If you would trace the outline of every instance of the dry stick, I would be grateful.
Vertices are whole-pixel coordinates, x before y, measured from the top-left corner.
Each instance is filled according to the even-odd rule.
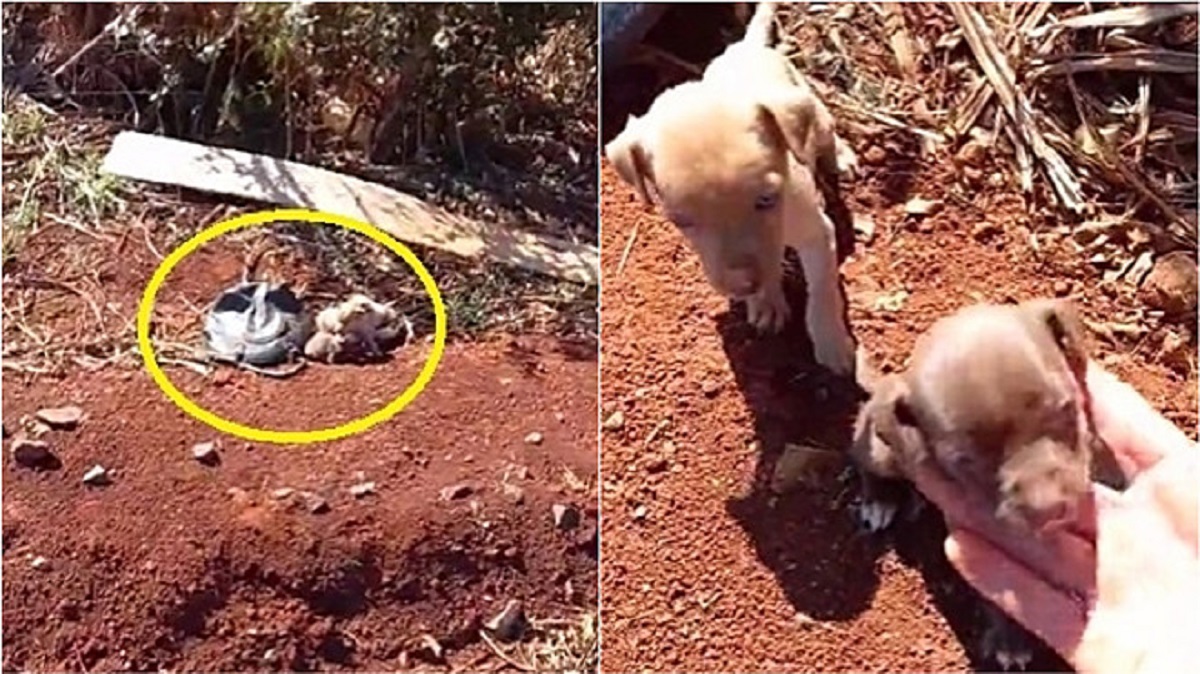
[[[516,668],[521,671],[528,672],[537,671],[527,664],[517,661],[503,651],[482,629],[479,633],[482,640],[492,649],[494,653],[511,666]]]
[[[63,73],[114,31],[124,21],[134,21],[141,10],[140,6],[134,5],[126,14],[120,14],[112,20],[94,37],[86,43],[76,52],[51,73],[51,79],[57,80]]]
[[[1097,140],[1094,144],[1099,150],[1100,160],[1095,162],[1103,169],[1117,172],[1124,181],[1157,207],[1164,216],[1179,227],[1182,233],[1170,232],[1173,236],[1177,237],[1183,245],[1194,245],[1197,234],[1196,223],[1187,218],[1151,188],[1135,168],[1131,168],[1120,156],[1109,152],[1107,146]],[[1094,136],[1084,109],[1082,98],[1072,77],[1067,77],[1068,87],[1078,115],[1088,134]],[[1080,151],[1071,143],[1072,151],[1079,157]]]
[[[1027,71],[1028,76],[1033,79],[1058,75],[1117,70],[1121,71],[1152,72],[1184,74],[1195,73],[1200,63],[1195,55],[1160,49],[1141,49],[1117,54],[1080,54],[1051,63],[1035,62]]]
[[[617,272],[618,275],[622,274],[623,270],[630,255],[633,246],[638,234],[640,223],[636,223],[632,232],[624,248],[618,265]]]
[[[1033,110],[1027,98],[1015,85],[1015,76],[1005,56],[1000,52],[982,18],[974,7],[958,3],[950,3],[951,10],[960,25],[976,59],[990,81],[1019,135],[1045,167],[1055,191],[1063,205],[1073,212],[1078,213],[1084,209],[1078,180],[1058,152],[1048,145],[1040,133],[1033,125]]]
[[[979,116],[987,106],[994,91],[988,80],[984,78],[977,82],[969,94],[966,101],[961,106],[965,111],[954,123],[953,128],[956,134],[960,136],[965,134],[973,128]],[[1004,49],[1007,53],[1011,54],[1024,33],[1031,31],[1044,17],[1052,5],[1052,2],[1039,2],[1032,5],[1032,9],[1022,19],[1015,29],[1003,38]]]
[[[889,42],[900,70],[906,82],[913,83],[916,79],[917,73],[915,55],[916,51],[907,31],[901,2],[886,2],[881,4],[887,14],[884,19],[884,27],[889,36]]]
[[[1149,4],[1103,11],[1069,18],[1065,20],[1045,26],[1034,31],[1032,35],[1037,36],[1066,29],[1109,27],[1142,27],[1181,16],[1197,13],[1196,5],[1187,3],[1173,4],[1161,3],[1163,4]]]

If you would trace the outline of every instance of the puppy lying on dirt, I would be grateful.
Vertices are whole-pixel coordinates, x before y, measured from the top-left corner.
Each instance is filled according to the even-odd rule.
[[[393,342],[404,329],[408,340],[412,335],[411,324],[406,317],[400,315],[390,303],[379,303],[362,294],[354,294],[341,303],[328,307],[317,314],[315,321],[315,332],[305,344],[305,354],[307,358],[331,363],[345,355],[350,348],[357,348],[369,357],[376,357],[382,354],[381,344]]]
[[[1072,522],[1094,478],[1122,490],[1126,481],[1113,455],[1094,432],[1085,382],[1087,351],[1082,328],[1069,301],[1036,300],[1014,305],[974,305],[938,321],[918,341],[907,371],[871,382],[872,396],[859,413],[850,455],[860,469],[863,489],[859,518],[868,530],[879,531],[890,524],[897,509],[884,486],[888,479],[910,479],[919,463],[930,462],[952,479],[982,497],[1002,524],[1035,535]],[[1026,665],[1030,657],[1025,632],[989,604],[984,650],[1005,668]]]
[[[789,309],[781,289],[785,246],[793,246],[799,254],[807,286],[806,326],[813,341],[816,361],[841,375],[854,371],[854,344],[844,320],[833,224],[825,215],[812,170],[849,174],[857,163],[852,152],[837,138],[829,112],[782,53],[772,47],[775,3],[759,3],[744,38],[710,63],[701,80],[685,83],[663,92],[641,118],[631,116],[624,130],[605,147],[605,154],[623,180],[633,186],[646,203],[653,203],[652,194],[697,252],[710,284],[728,297],[746,302],[749,322],[761,331],[779,332],[788,319]]]

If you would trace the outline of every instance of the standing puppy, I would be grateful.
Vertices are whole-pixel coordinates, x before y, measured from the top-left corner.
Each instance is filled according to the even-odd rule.
[[[854,169],[854,156],[834,134],[831,115],[782,53],[773,48],[774,3],[758,3],[744,38],[710,63],[701,80],[685,83],[661,93],[643,117],[630,117],[624,130],[605,147],[605,154],[623,180],[632,185],[647,204],[656,200],[697,252],[710,284],[728,297],[746,302],[749,322],[761,331],[779,332],[788,319],[789,310],[781,288],[785,246],[794,246],[801,260],[808,291],[805,320],[818,362],[841,375],[854,371],[854,344],[845,322],[833,224],[824,213],[812,170],[846,173]]]

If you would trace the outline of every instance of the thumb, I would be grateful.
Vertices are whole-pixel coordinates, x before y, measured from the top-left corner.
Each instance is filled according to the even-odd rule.
[[[1014,560],[984,539],[967,530],[953,530],[945,545],[945,552],[952,565],[978,592],[1048,644],[1069,662],[1082,636],[1086,622],[1087,609],[1081,602],[1047,582],[1024,565]]]

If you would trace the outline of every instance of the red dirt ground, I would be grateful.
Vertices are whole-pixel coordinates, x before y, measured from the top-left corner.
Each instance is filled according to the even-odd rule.
[[[398,416],[358,436],[327,444],[283,448],[239,441],[186,416],[161,393],[144,371],[112,366],[92,373],[73,368],[62,379],[3,373],[3,416],[9,432],[39,408],[75,404],[88,415],[77,429],[45,435],[63,466],[40,474],[5,460],[3,471],[4,670],[66,670],[493,669],[505,666],[478,638],[479,627],[515,597],[531,618],[572,618],[596,607],[597,565],[596,439],[597,369],[594,349],[533,335],[451,343],[427,391]],[[208,379],[178,367],[166,368],[173,381],[202,405],[238,422],[284,430],[336,425],[374,410],[406,388],[430,350],[422,340],[383,363],[361,366],[314,365],[292,379],[277,381],[227,369]],[[186,298],[200,306],[241,273],[241,261],[214,244],[170,275],[159,300],[165,310]],[[130,318],[154,261],[142,252],[98,257],[96,267],[107,306]],[[276,497],[280,488],[317,493],[328,502],[328,513],[312,513],[295,498]],[[574,504],[582,513],[578,527],[560,532],[551,517],[553,504]],[[51,232],[30,243],[27,259],[41,259],[71,240]],[[208,468],[191,457],[193,444],[212,440],[220,444],[220,464]],[[35,317],[53,324],[76,313],[59,301],[40,304]],[[80,478],[97,462],[113,475],[110,486],[88,487]],[[446,650],[446,662],[429,662],[420,645],[425,633],[438,639]],[[448,503],[438,498],[442,488],[468,482],[474,492]],[[363,480],[376,482],[376,493],[357,499],[348,490]],[[544,435],[540,445],[525,441],[534,430]],[[49,562],[40,570],[30,563],[38,556]]]
[[[816,371],[801,320],[785,336],[759,339],[704,281],[699,263],[670,223],[647,211],[607,165],[602,172],[603,333],[602,420],[620,410],[624,426],[602,431],[603,663],[604,671],[964,671],[981,665],[972,650],[976,642],[975,597],[943,560],[938,526],[901,526],[889,541],[874,542],[857,534],[845,505],[847,490],[833,470],[781,497],[770,493],[767,483],[783,443],[817,442],[844,448],[855,405],[845,386]],[[935,167],[905,163],[909,152],[887,139],[872,139],[884,152],[869,152],[861,139],[854,139],[860,159],[877,155],[843,191],[850,211],[873,218],[877,234],[844,265],[852,328],[875,362],[891,368],[902,364],[917,336],[937,318],[969,303],[1070,294],[1090,320],[1107,320],[1136,305],[1131,288],[1101,288],[1097,272],[1063,244],[1043,235],[1058,224],[1031,217],[1018,196],[970,189],[970,199],[953,198],[960,179]],[[1100,361],[1143,393],[1159,410],[1195,436],[1197,380],[1191,363],[1172,370],[1145,344],[1117,346],[1096,339]],[[920,222],[907,222],[902,208],[909,195],[946,200],[946,208]],[[875,302],[899,290],[909,293],[896,311],[879,308]],[[1042,651],[1033,668],[1060,669],[1066,665]],[[1041,233],[1039,255],[1029,245],[1029,229]],[[623,270],[620,259],[636,231]]]

